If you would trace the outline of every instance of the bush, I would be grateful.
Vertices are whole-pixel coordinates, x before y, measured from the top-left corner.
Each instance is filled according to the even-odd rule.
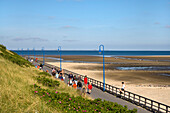
[[[49,73],[45,72],[40,72],[39,75],[43,75],[51,77],[51,75]]]
[[[20,66],[27,66],[25,67],[33,66],[30,62],[26,60],[17,54],[11,51],[7,51],[5,46],[1,45],[0,46],[0,52],[1,50],[0,55],[1,56],[10,61],[11,61],[16,64]]]
[[[51,91],[47,89],[44,89],[39,86],[35,84],[33,85],[34,91],[33,89],[34,94],[40,96],[46,103],[47,104],[52,107],[56,107],[64,112],[70,112],[74,113],[79,112],[84,112],[101,113],[137,113],[137,109],[129,110],[128,111],[127,106],[123,107],[123,106],[116,103],[111,102],[107,101],[102,101],[102,100],[98,98],[99,99],[92,100],[86,99],[80,96],[77,97],[71,96],[67,93],[60,93],[56,91]]]
[[[37,76],[37,79],[38,83],[41,83],[46,86],[52,87],[59,86],[60,85],[59,81],[58,81],[44,77],[45,76],[40,77],[42,76]]]
[[[6,47],[5,46],[0,44],[0,48],[6,49]]]

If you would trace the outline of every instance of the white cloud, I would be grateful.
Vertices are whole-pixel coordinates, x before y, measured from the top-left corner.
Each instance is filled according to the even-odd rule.
[[[43,39],[38,37],[33,37],[29,38],[15,38],[11,40],[18,41],[30,41],[28,40],[33,41],[49,41],[47,39]]]

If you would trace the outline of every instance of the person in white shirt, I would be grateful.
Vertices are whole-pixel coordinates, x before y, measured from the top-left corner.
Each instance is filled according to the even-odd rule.
[[[120,94],[122,94],[122,91],[125,91],[125,84],[126,83],[122,82],[122,86],[120,90]]]

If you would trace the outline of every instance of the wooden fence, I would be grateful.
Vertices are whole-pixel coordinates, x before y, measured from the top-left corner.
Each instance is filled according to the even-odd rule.
[[[123,90],[123,94],[120,94],[119,88],[116,87],[108,84],[105,84],[105,91],[111,94],[121,98],[134,104],[142,107],[154,113],[170,113],[170,106],[164,104],[147,98],[131,92],[125,90],[124,92]],[[88,82],[91,82],[93,86],[94,86],[102,90],[103,90],[103,82],[99,81],[89,77],[86,78],[88,78]],[[63,69],[66,75],[67,75],[67,77],[70,72],[74,75],[78,76],[80,75],[83,82],[85,76],[83,75],[78,74],[74,72],[64,69]],[[50,68],[59,68],[59,67],[45,63],[45,67],[46,66]]]

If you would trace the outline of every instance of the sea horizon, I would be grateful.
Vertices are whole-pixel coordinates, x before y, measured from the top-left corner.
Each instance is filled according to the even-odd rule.
[[[109,50],[111,51],[106,50],[105,52],[104,50],[105,55],[108,56],[145,56],[160,55],[170,55],[170,51],[129,51],[131,50],[127,51],[124,50],[120,51],[117,50],[116,52],[115,50],[113,51]],[[20,55],[42,55],[44,51],[44,55],[59,55],[59,54],[58,50],[43,50],[45,51],[39,50],[34,50],[36,51],[32,50],[10,50]],[[98,55],[96,56],[102,55],[98,53],[100,52],[96,50],[63,50],[61,51],[62,55],[87,55],[94,56]]]

